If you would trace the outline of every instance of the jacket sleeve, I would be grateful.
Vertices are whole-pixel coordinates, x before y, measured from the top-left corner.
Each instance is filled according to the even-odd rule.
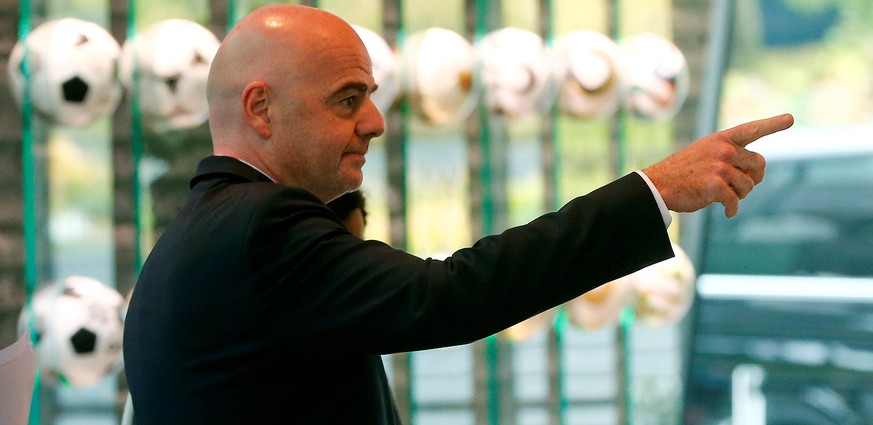
[[[637,174],[631,174],[573,200],[558,211],[541,216],[531,222],[479,240],[472,247],[461,249],[445,260],[422,259],[375,241],[361,241],[344,231],[341,224],[314,203],[309,207],[288,204],[279,198],[261,216],[252,221],[250,245],[257,248],[250,261],[257,288],[258,310],[276,340],[309,350],[346,350],[380,354],[417,350],[468,343],[490,335],[549,308],[554,307],[604,283],[674,255],[662,218],[648,186]]]

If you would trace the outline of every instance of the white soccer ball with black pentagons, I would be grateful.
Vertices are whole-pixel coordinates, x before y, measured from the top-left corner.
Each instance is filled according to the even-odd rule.
[[[395,52],[381,36],[372,30],[356,25],[352,25],[366,47],[372,63],[372,74],[379,89],[372,94],[372,100],[383,115],[389,110],[396,100],[399,89],[397,58]]]
[[[629,59],[629,75],[630,87],[625,100],[625,108],[636,116],[651,120],[658,120],[671,118],[677,113],[687,98],[690,82],[689,72],[685,56],[673,42],[661,36],[649,33],[645,33],[626,40],[621,43]]]
[[[555,42],[556,69],[559,81],[558,104],[561,111],[570,116],[586,119],[611,117],[616,112],[627,87],[627,62],[624,53],[612,39],[600,33],[589,30],[577,30],[561,36]]]
[[[182,19],[170,19],[155,23],[125,42],[122,47],[121,68],[121,78],[125,86],[132,92],[142,112],[143,120],[148,127],[158,131],[181,130],[195,127],[208,120],[208,107],[206,99],[206,82],[210,66],[219,46],[219,40],[211,31],[195,22]]]
[[[92,386],[112,373],[120,371],[123,327],[122,317],[123,297],[114,289],[97,280],[82,276],[72,276],[59,283],[43,287],[35,293],[29,308],[23,309],[19,322],[19,333],[23,334],[26,329],[31,329],[35,336],[41,374],[49,382],[78,387]]]
[[[100,117],[112,113],[118,105],[123,89],[117,77],[117,62],[120,52],[118,42],[102,27],[95,23],[73,18],[65,18],[46,22],[38,26],[24,39],[17,42],[11,53],[7,70],[15,99],[22,106],[25,95],[31,102],[34,112],[52,123],[70,126],[86,126]]]
[[[549,90],[551,86],[553,70],[552,56],[539,35],[523,29],[508,27],[488,33],[477,45],[482,83],[484,87],[484,100],[491,112],[510,117],[518,117],[544,111],[547,107]]]

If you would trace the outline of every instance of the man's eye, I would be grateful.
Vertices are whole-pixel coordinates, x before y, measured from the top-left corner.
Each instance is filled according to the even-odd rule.
[[[356,103],[356,96],[351,96],[342,100],[341,102],[344,106],[349,107],[353,107]]]

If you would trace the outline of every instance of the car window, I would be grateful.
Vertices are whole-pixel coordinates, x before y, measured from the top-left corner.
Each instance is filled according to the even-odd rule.
[[[873,276],[873,154],[866,153],[852,156],[769,161],[766,178],[741,204],[741,213],[732,219],[724,219],[721,209],[713,208],[708,214],[708,240],[704,248],[701,272],[725,274]]]

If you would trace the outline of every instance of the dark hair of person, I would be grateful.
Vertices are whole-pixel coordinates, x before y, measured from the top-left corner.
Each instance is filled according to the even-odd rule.
[[[359,208],[361,211],[365,221],[367,215],[365,207],[365,199],[359,189],[355,191],[346,193],[335,199],[327,203],[327,205],[341,220],[345,220],[354,210]]]

